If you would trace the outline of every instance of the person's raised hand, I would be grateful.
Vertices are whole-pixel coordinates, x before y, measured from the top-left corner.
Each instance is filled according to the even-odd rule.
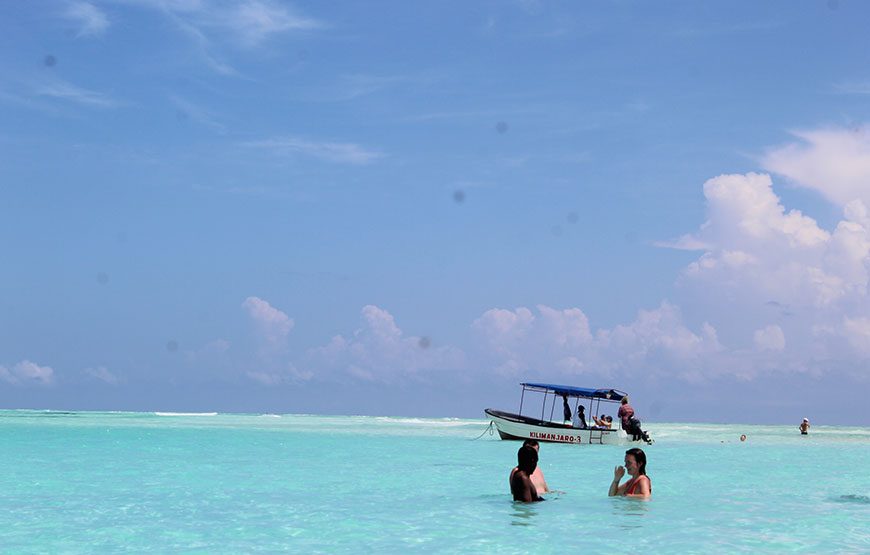
[[[618,481],[619,480],[621,480],[625,473],[625,468],[622,466],[616,466],[614,470],[614,479]]]

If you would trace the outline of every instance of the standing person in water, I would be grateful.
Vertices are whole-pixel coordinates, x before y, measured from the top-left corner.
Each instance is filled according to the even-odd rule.
[[[635,412],[629,403],[628,396],[622,397],[620,409],[619,407],[617,415],[621,420],[621,426],[623,430],[628,430],[630,426],[630,421],[633,416]]]
[[[538,458],[538,453],[533,447],[525,445],[519,448],[518,455],[517,453],[518,463],[517,468],[511,472],[510,479],[511,491],[514,501],[529,502],[544,501],[539,495],[535,486],[531,480],[531,476],[534,472],[537,466]]]
[[[801,435],[808,435],[808,431],[810,427],[810,423],[808,418],[803,418],[803,420],[799,428],[801,433]]]
[[[616,466],[614,472],[614,478],[610,486],[608,496],[622,496],[642,498],[649,498],[651,495],[651,482],[649,478],[646,474],[646,456],[643,450],[638,448],[633,448],[626,451],[624,462],[624,466]],[[620,486],[620,482],[626,471],[632,478]]]
[[[538,494],[550,493],[551,490],[549,489],[540,466],[537,465],[530,477],[532,482],[535,487]],[[527,446],[533,448],[538,455],[540,447],[538,441],[531,439],[524,440],[523,447]],[[511,472],[510,479],[512,481],[514,474],[518,469],[518,467],[514,467]]]

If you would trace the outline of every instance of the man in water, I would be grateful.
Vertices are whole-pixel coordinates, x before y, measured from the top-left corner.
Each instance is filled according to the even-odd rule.
[[[544,501],[539,495],[535,486],[532,482],[531,477],[537,467],[538,457],[538,453],[532,446],[524,445],[519,450],[517,455],[518,459],[518,466],[511,472],[510,479],[511,491],[514,501],[529,502]]]
[[[803,418],[803,420],[799,428],[801,433],[801,435],[808,435],[808,431],[810,427],[810,423],[808,418]]]
[[[538,494],[549,493],[551,491],[548,487],[540,467],[536,465],[535,469],[530,476],[532,483],[535,487]],[[536,440],[528,439],[523,442],[523,447],[531,447],[536,453],[536,455],[539,454],[539,444]],[[518,467],[514,467],[511,472],[510,477],[511,483],[515,473],[518,469]]]

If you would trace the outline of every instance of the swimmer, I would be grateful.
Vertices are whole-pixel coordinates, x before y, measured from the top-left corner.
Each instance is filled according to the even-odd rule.
[[[551,492],[547,484],[540,466],[536,466],[535,471],[530,475],[531,480],[539,494],[547,493]],[[536,440],[528,439],[524,441],[523,446],[528,446],[533,448],[539,454],[539,444]],[[510,479],[512,480],[514,473],[519,469],[515,466],[510,475]]]
[[[536,450],[530,446],[524,445],[519,449],[517,454],[518,462],[517,468],[511,472],[510,479],[511,492],[513,496],[514,501],[527,502],[532,502],[543,501],[536,489],[530,478],[537,466],[538,454]]]
[[[617,466],[614,470],[614,478],[610,486],[608,496],[621,496],[641,498],[649,498],[651,495],[651,482],[649,478],[646,474],[646,456],[643,450],[637,448],[633,448],[626,451],[624,462],[624,466]],[[622,485],[618,484],[627,471],[632,478]]]
[[[744,434],[743,433],[740,437],[740,441],[743,442],[745,442],[747,438],[748,437]]]
[[[808,431],[810,427],[810,422],[808,418],[803,418],[803,420],[799,428],[801,433],[801,435],[808,435]]]

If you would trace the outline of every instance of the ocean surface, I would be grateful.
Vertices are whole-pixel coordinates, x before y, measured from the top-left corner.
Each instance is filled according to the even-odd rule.
[[[870,428],[812,426],[810,436],[800,436],[796,426],[646,424],[657,443],[645,448],[654,495],[649,502],[607,497],[607,488],[626,448],[613,446],[541,444],[540,463],[550,487],[561,491],[539,504],[512,503],[507,478],[520,444],[488,435],[486,420],[274,415],[6,411],[0,411],[0,553],[408,553],[554,553],[576,555],[595,553],[693,553],[870,552]]]

